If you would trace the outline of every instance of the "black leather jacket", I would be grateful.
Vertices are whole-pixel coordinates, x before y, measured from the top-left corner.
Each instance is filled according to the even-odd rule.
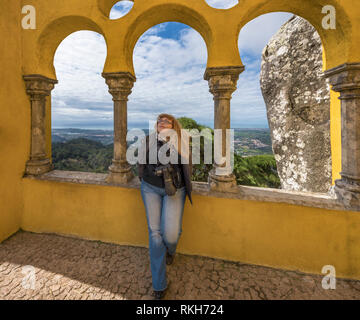
[[[185,164],[179,163],[180,168],[181,167],[182,171],[187,195],[191,204],[192,204],[192,199],[191,195],[192,189],[191,179],[192,173],[192,161],[191,148],[189,151],[189,164]],[[143,177],[144,173],[148,166],[153,166],[150,164],[139,164],[138,162],[138,171],[140,182]],[[146,138],[146,152],[147,158],[148,160],[149,148],[149,135],[147,135]]]

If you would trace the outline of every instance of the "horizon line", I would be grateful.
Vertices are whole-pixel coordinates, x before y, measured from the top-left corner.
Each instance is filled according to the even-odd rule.
[[[89,128],[71,127],[54,127],[50,129],[61,130],[66,129],[85,130],[95,130],[110,131],[114,131],[113,129],[95,128]],[[233,127],[229,129],[247,129],[251,130],[258,129],[271,129],[268,127]],[[127,129],[130,130],[136,128],[136,129],[149,130],[149,128],[132,127]],[[210,127],[211,129],[215,129],[213,127],[207,126]]]

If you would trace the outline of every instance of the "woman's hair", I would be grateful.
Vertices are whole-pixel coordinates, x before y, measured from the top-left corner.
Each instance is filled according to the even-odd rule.
[[[188,157],[189,145],[189,137],[187,136],[183,136],[182,133],[182,129],[183,129],[179,121],[173,116],[169,114],[164,113],[157,115],[156,126],[157,128],[157,123],[160,119],[165,117],[173,122],[173,126],[172,129],[176,132],[177,136],[178,145],[177,146],[177,150],[179,154],[185,157]],[[183,143],[183,148],[185,148],[186,154],[182,154],[181,146]]]

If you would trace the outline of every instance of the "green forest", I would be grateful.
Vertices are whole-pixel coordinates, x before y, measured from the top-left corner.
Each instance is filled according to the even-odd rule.
[[[103,173],[107,173],[113,157],[113,143],[105,145],[103,143],[86,138],[76,138],[63,142],[56,142],[52,143],[52,160],[54,165],[54,169],[58,170],[77,171]],[[277,173],[276,162],[274,156],[270,154],[243,157],[235,152],[234,157],[234,173],[236,176],[237,184],[242,185],[275,188],[280,188],[280,180]],[[193,173],[192,180],[206,182],[208,178],[208,174],[213,165],[201,163],[193,165]],[[199,125],[194,119],[183,117],[178,119],[184,129],[197,129],[200,131],[207,126]],[[203,150],[204,142],[202,137],[200,151],[200,159],[203,160]],[[133,167],[134,174],[137,175],[137,169],[135,165]]]

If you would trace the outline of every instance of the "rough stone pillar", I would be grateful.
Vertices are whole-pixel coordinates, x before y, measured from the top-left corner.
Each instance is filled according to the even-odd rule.
[[[103,73],[102,76],[104,77],[109,88],[109,93],[113,96],[114,106],[114,158],[112,159],[112,163],[109,167],[110,172],[107,178],[107,182],[118,184],[125,184],[132,180],[134,176],[131,170],[131,167],[127,161],[126,157],[127,145],[126,137],[127,133],[127,105],[128,97],[131,93],[132,88],[136,78],[131,74],[127,72],[117,72],[115,73]]]
[[[208,81],[210,90],[214,97],[214,129],[222,129],[222,156],[226,158],[226,152],[227,148],[230,148],[230,141],[227,142],[226,135],[226,129],[230,129],[230,101],[233,93],[237,87],[237,81],[241,72],[245,69],[241,66],[236,67],[221,67],[207,68],[203,78]],[[214,163],[213,169],[209,172],[209,182],[211,190],[223,192],[237,192],[236,176],[232,172],[225,175],[219,175],[217,169],[220,167],[226,167],[227,165],[225,162],[221,165]]]
[[[341,109],[342,163],[341,179],[335,180],[335,192],[340,200],[350,209],[360,211],[360,63],[347,63],[326,71],[324,76],[329,77],[333,90],[340,93]]]
[[[30,96],[31,106],[31,145],[30,158],[26,163],[25,173],[28,175],[38,175],[52,170],[53,166],[46,153],[46,141],[45,124],[46,102],[46,96],[49,96],[54,86],[59,81],[40,75],[24,75],[23,78],[25,82],[27,94]]]

